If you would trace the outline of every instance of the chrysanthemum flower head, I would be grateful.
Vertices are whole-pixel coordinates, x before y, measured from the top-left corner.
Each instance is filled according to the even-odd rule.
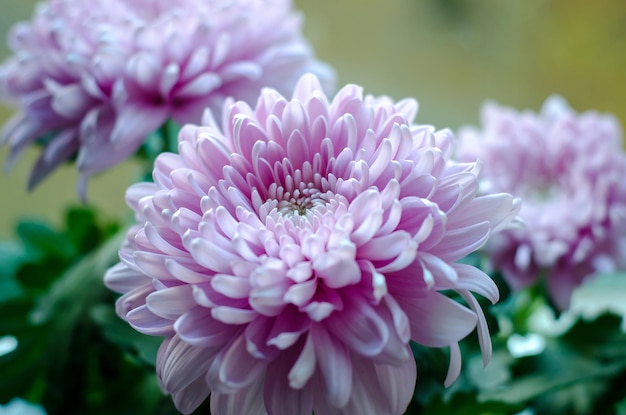
[[[451,363],[447,383],[451,383],[460,371],[459,341],[477,327],[486,360],[491,351],[485,318],[472,291],[496,302],[498,290],[487,275],[472,266],[455,262],[481,246],[495,229],[507,223],[517,212],[517,201],[508,193],[478,197],[477,164],[449,162],[453,136],[449,130],[435,131],[432,127],[412,124],[418,106],[412,99],[395,103],[388,98],[364,97],[360,88],[349,84],[329,101],[313,74],[300,79],[291,100],[271,89],[264,89],[254,109],[243,102],[227,103],[220,123],[208,113],[203,126],[186,125],[179,135],[179,154],[162,153],[155,162],[154,183],[138,183],[127,190],[127,202],[138,218],[120,252],[121,262],[109,270],[104,280],[111,289],[124,294],[117,302],[117,312],[141,333],[166,337],[158,353],[157,372],[163,387],[183,413],[190,413],[210,394],[213,414],[402,414],[413,395],[417,369],[409,346],[410,339],[427,346],[451,348]],[[469,308],[440,293],[453,289],[467,301]]]
[[[573,289],[589,277],[599,272],[610,272],[626,266],[626,156],[622,149],[622,133],[618,122],[614,117],[591,111],[578,114],[571,109],[562,97],[552,96],[545,103],[540,113],[520,112],[491,103],[484,105],[482,130],[466,127],[459,132],[458,158],[466,161],[478,158],[482,160],[481,185],[487,192],[502,191],[510,192],[523,200],[520,216],[525,226],[500,233],[488,246],[492,261],[515,290],[536,282],[540,275],[545,275],[550,296],[556,306],[562,309],[567,308]]]
[[[300,33],[301,18],[293,12],[290,0],[182,0],[174,2],[162,0],[49,0],[38,6],[32,21],[14,25],[8,43],[15,54],[0,67],[0,95],[11,103],[18,102],[20,111],[4,129],[1,140],[11,146],[10,164],[34,141],[43,142],[44,149],[32,172],[28,186],[33,187],[60,163],[76,155],[83,188],[88,177],[112,166],[134,153],[147,136],[171,117],[179,123],[199,122],[204,108],[219,109],[227,96],[253,103],[262,87],[269,86],[288,93],[302,73],[313,71],[331,84],[332,71],[313,59],[312,52]]]

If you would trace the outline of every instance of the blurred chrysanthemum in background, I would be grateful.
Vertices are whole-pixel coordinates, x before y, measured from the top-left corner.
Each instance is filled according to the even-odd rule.
[[[496,302],[498,290],[487,274],[469,265],[455,262],[483,245],[495,229],[506,225],[517,214],[518,202],[509,194],[478,196],[477,164],[450,163],[453,133],[412,123],[418,109],[415,101],[364,96],[360,87],[348,85],[329,102],[316,76],[306,75],[300,80],[290,101],[272,89],[264,89],[254,109],[242,102],[226,103],[220,123],[208,112],[203,126],[185,125],[179,136],[179,154],[165,153],[156,158],[153,183],[134,184],[127,192],[127,200],[139,223],[131,228],[120,252],[121,262],[109,270],[104,280],[111,289],[124,294],[117,302],[117,313],[143,334],[166,336],[157,356],[157,371],[164,390],[172,395],[179,410],[189,414],[211,393],[212,414],[232,414],[402,414],[411,399],[417,377],[409,339],[430,347],[450,347],[451,355],[447,384],[459,375],[461,359],[458,342],[477,327],[485,361],[492,351],[485,317],[472,291]],[[468,308],[441,293],[452,289],[468,302]]]
[[[484,104],[482,115],[482,130],[466,126],[459,133],[458,159],[465,161],[482,159],[481,185],[485,192],[509,192],[522,199],[521,219],[525,223],[523,227],[500,233],[488,246],[494,267],[500,271],[515,290],[536,282],[543,274],[552,301],[560,309],[567,309],[573,289],[598,272],[610,272],[626,268],[626,156],[622,148],[622,132],[618,121],[612,116],[590,111],[578,114],[570,108],[563,98],[553,95],[545,103],[539,114],[531,112],[520,112],[491,103]]]
[[[292,9],[291,0],[244,0],[222,1],[184,0],[173,2],[161,0],[50,0],[39,5],[32,20],[14,25],[9,37],[9,44],[14,54],[0,68],[0,95],[10,103],[17,103],[21,111],[4,128],[1,140],[11,147],[10,165],[33,141],[44,143],[42,154],[32,171],[28,187],[35,186],[60,163],[76,156],[82,194],[87,178],[125,159],[135,152],[148,135],[170,118],[180,123],[198,122],[205,107],[217,109],[228,96],[251,102],[257,97],[261,87],[269,86],[288,93],[302,73],[314,71],[331,83],[332,73],[329,68],[314,60],[312,51],[301,35],[301,18]]]

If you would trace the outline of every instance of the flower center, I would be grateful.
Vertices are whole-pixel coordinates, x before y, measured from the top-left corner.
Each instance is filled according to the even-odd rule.
[[[328,195],[315,187],[313,183],[300,183],[297,188],[290,191],[286,191],[281,186],[277,190],[277,209],[279,213],[285,216],[291,216],[295,215],[304,216],[310,211],[317,206],[325,206],[328,202]]]

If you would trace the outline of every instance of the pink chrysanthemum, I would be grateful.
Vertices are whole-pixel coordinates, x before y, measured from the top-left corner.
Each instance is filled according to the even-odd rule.
[[[123,160],[136,151],[147,135],[171,118],[180,123],[199,122],[204,108],[219,109],[227,96],[253,103],[262,87],[269,86],[288,93],[302,74],[312,71],[331,82],[331,70],[313,59],[311,50],[300,34],[300,17],[292,12],[291,0],[178,0],[50,0],[39,5],[32,21],[17,24],[11,31],[8,43],[15,54],[0,67],[0,94],[10,102],[18,102],[21,111],[4,129],[1,140],[11,146],[10,164],[26,148],[38,139],[44,141],[45,148],[33,170],[28,185],[32,188],[60,163],[77,154],[77,166],[81,174],[81,193],[88,177]]]
[[[591,111],[577,115],[562,98],[555,96],[547,100],[540,113],[519,112],[487,103],[483,109],[483,131],[468,127],[460,131],[458,158],[466,161],[480,158],[484,164],[481,174],[481,184],[487,192],[502,191],[510,192],[523,200],[520,216],[526,226],[499,234],[489,246],[492,261],[515,290],[536,282],[540,275],[545,274],[549,294],[557,307],[567,309],[573,289],[594,273],[611,271],[626,266],[626,157],[622,149],[621,130],[617,119]]]
[[[106,285],[124,295],[117,301],[118,313],[140,332],[167,337],[158,352],[157,371],[164,390],[172,394],[178,409],[189,414],[211,393],[212,414],[359,414],[401,414],[412,397],[417,371],[409,346],[410,339],[427,346],[451,348],[451,363],[447,383],[457,377],[461,366],[458,342],[477,326],[486,360],[491,350],[485,318],[471,291],[497,301],[497,288],[487,275],[474,267],[454,262],[480,247],[495,228],[507,223],[516,213],[518,203],[508,194],[477,197],[477,165],[448,163],[452,133],[411,124],[417,109],[416,101],[406,100],[395,104],[387,98],[363,97],[360,87],[345,86],[330,103],[313,75],[301,78],[290,101],[272,89],[264,89],[255,109],[242,102],[226,105],[220,125],[208,113],[203,126],[185,126],[179,136],[180,155],[165,153],[158,157],[153,174],[155,182],[133,185],[126,195],[139,223],[128,232],[128,238],[120,252],[121,262],[106,273]],[[445,290],[455,290],[470,304],[468,308],[441,294]]]

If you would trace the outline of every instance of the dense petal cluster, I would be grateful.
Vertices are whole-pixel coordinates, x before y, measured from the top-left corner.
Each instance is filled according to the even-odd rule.
[[[459,341],[477,327],[486,360],[491,346],[484,316],[472,291],[496,302],[499,292],[489,277],[477,268],[456,261],[480,247],[495,229],[507,223],[517,214],[518,204],[509,193],[478,197],[477,164],[450,163],[453,133],[412,123],[417,110],[416,101],[363,96],[360,87],[348,85],[329,101],[315,76],[307,75],[300,80],[290,101],[272,89],[264,89],[254,109],[242,102],[226,104],[220,123],[208,113],[202,126],[186,125],[179,135],[179,154],[162,153],[155,162],[154,183],[138,183],[127,190],[127,203],[136,213],[137,222],[120,251],[121,262],[108,271],[104,281],[112,290],[122,293],[116,311],[141,333],[166,337],[158,353],[157,370],[161,383],[183,413],[189,413],[211,393],[211,409],[213,414],[402,414],[413,395],[417,370],[408,340],[432,347],[451,347],[451,362],[447,383],[453,382],[460,370]],[[465,299],[469,308],[440,293],[452,289]]]
[[[312,52],[300,33],[301,18],[293,12],[290,0],[240,0],[226,1],[182,0],[174,2],[165,0],[50,0],[39,5],[32,20],[14,25],[8,43],[15,54],[0,67],[0,96],[12,103],[17,102],[21,111],[4,128],[1,141],[10,145],[12,152],[10,163],[33,142],[39,141],[46,145],[31,175],[29,186],[33,187],[60,163],[76,155],[82,186],[90,175],[108,168],[131,155],[148,135],[170,118],[180,123],[199,122],[204,108],[219,109],[227,96],[253,103],[262,87],[269,86],[286,93],[291,91],[298,78],[306,72],[314,72],[331,83],[332,71],[313,59]]]
[[[520,112],[491,103],[484,105],[482,131],[468,126],[459,132],[458,156],[462,161],[481,159],[484,164],[481,174],[481,185],[487,192],[500,191],[510,192],[524,201],[520,216],[526,226],[502,233],[488,245],[494,266],[501,270],[514,289],[519,289],[536,281],[540,275],[545,275],[549,293],[556,306],[562,309],[567,308],[573,289],[595,273],[612,271],[626,266],[626,156],[622,149],[622,135],[620,125],[614,117],[590,111],[580,114],[575,113],[561,97],[553,96],[546,101],[540,113]]]

